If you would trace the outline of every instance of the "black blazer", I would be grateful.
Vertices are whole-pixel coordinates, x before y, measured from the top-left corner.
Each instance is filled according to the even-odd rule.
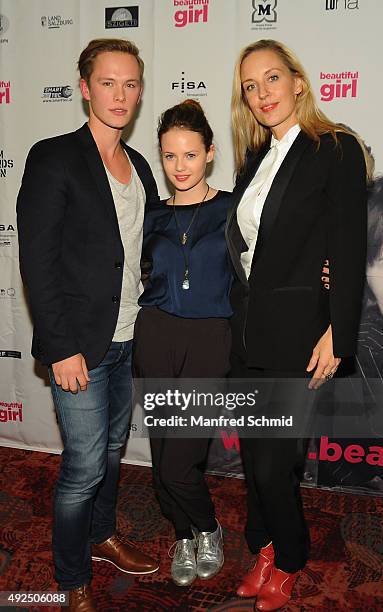
[[[113,199],[106,173],[98,149],[87,124],[77,131],[38,142],[31,149],[28,155],[22,183],[17,202],[17,215],[19,236],[21,273],[27,286],[34,325],[32,354],[44,364],[50,364],[78,353],[83,353],[89,370],[96,367],[105,355],[112,340],[117,322],[122,283],[124,253]],[[147,203],[158,200],[157,186],[149,166],[142,155],[121,141],[139,175],[144,187]]]
[[[306,368],[314,347],[331,322],[333,333],[334,356],[345,357],[355,353],[365,272],[367,217],[366,171],[364,157],[360,146],[354,137],[343,133],[338,134],[339,146],[328,133],[320,138],[320,147],[301,131],[291,147],[274,179],[262,212],[259,233],[248,282],[240,261],[240,253],[247,249],[238,226],[236,212],[239,203],[268,149],[264,147],[257,155],[248,153],[244,170],[238,177],[233,194],[233,207],[229,215],[226,231],[228,246],[237,279],[233,292],[233,304],[235,311],[233,318],[234,351],[246,359],[249,366],[282,370],[302,370]],[[325,259],[330,259],[330,290],[325,289],[321,278]]]

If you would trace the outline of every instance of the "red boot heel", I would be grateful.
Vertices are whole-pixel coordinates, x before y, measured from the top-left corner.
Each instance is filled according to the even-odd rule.
[[[269,580],[262,586],[259,592],[259,596],[256,603],[256,610],[259,610],[263,612],[271,612],[277,610],[287,603],[291,597],[292,591],[300,572],[290,573],[285,572],[273,566],[271,572]]]
[[[258,594],[263,584],[268,581],[273,566],[274,558],[274,551],[272,543],[271,541],[266,547],[261,548],[256,562],[253,568],[246,574],[237,590],[237,595],[241,597],[254,597]]]

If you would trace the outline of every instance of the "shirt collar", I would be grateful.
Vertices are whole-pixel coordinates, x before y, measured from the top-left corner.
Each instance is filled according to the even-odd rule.
[[[275,146],[279,149],[291,148],[290,147],[296,138],[300,131],[300,127],[299,124],[295,124],[295,125],[291,127],[281,140],[276,139],[272,134],[271,140],[270,147],[271,148]]]

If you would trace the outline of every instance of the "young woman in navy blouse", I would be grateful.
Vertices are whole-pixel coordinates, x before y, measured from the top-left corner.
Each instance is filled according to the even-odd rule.
[[[135,370],[137,375],[144,378],[222,378],[228,374],[231,343],[231,333],[228,320],[232,313],[229,298],[232,280],[231,266],[224,235],[227,213],[231,202],[229,193],[216,190],[207,183],[206,170],[214,155],[213,134],[201,107],[196,101],[187,100],[163,112],[159,123],[158,134],[164,172],[175,190],[171,197],[153,206],[145,215],[143,257],[152,261],[152,270],[140,303],[142,307],[137,320],[135,335]],[[154,483],[163,514],[174,524],[176,539],[171,570],[172,578],[177,585],[184,586],[191,584],[197,575],[204,580],[218,573],[223,564],[223,547],[221,527],[215,517],[215,511],[204,476],[202,465],[206,459],[209,443],[209,439],[160,439],[151,437],[151,445]]]
[[[355,354],[365,268],[366,228],[366,175],[370,175],[369,161],[361,142],[343,126],[334,124],[316,106],[309,81],[301,64],[291,51],[282,44],[272,40],[261,40],[244,48],[235,67],[232,107],[237,173],[237,179],[227,229],[228,246],[236,273],[233,325],[233,374],[248,378],[293,378],[312,377],[308,384],[314,389],[334,375],[342,358]],[[258,555],[254,566],[237,590],[240,596],[257,597],[256,608],[260,610],[277,610],[289,600],[294,584],[308,557],[309,537],[303,514],[299,488],[299,472],[305,458],[305,445],[303,439],[241,439],[241,449],[248,489],[248,514],[246,537],[250,550]],[[330,262],[330,289],[326,289],[321,280],[323,264],[328,258]]]

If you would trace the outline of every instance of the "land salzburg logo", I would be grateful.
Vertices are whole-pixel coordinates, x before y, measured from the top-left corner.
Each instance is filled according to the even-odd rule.
[[[62,27],[73,25],[74,22],[72,18],[64,18],[60,15],[53,15],[49,16],[43,15],[41,18],[41,27],[49,29],[59,29]]]

